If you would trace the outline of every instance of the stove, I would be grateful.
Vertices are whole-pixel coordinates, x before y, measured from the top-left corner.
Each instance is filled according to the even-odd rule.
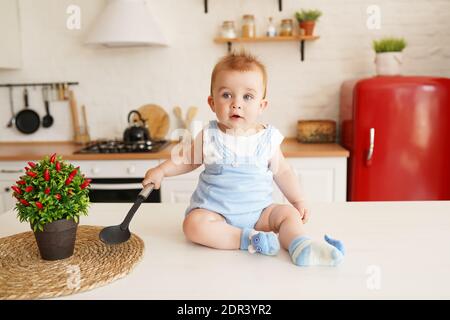
[[[90,143],[81,149],[75,152],[77,154],[87,154],[110,153],[150,153],[159,151],[166,147],[170,142],[166,140],[158,141],[150,141],[130,142],[126,142],[119,140],[97,140]]]

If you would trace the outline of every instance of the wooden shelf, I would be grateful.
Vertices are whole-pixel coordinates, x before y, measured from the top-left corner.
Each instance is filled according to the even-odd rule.
[[[316,40],[320,38],[319,36],[313,36],[295,35],[293,36],[283,36],[269,37],[263,36],[265,37],[241,38],[215,38],[213,42],[220,43],[227,43],[228,47],[228,52],[231,52],[232,48],[232,43],[239,43],[262,42],[271,42],[294,41],[299,41],[300,45],[301,61],[304,61],[304,41],[311,41]]]
[[[317,36],[303,36],[297,35],[299,36],[283,36],[269,37],[263,36],[265,37],[243,38],[232,38],[234,39],[226,38],[216,38],[213,40],[217,43],[240,42],[267,42],[288,41],[299,41],[304,40],[306,41],[315,40],[321,37]]]

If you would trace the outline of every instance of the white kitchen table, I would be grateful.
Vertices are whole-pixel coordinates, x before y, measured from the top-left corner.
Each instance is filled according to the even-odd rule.
[[[193,244],[185,240],[182,230],[182,222],[185,205],[143,204],[136,214],[130,228],[145,241],[144,257],[129,275],[105,286],[59,299],[321,299],[400,299],[450,299],[450,201],[434,202],[375,202],[311,204],[312,217],[306,227],[310,235],[318,240],[325,233],[343,241],[346,247],[345,261],[338,267],[315,267],[301,268],[292,264],[287,253],[283,250],[275,257],[252,255],[245,251],[233,251],[217,250]],[[82,217],[81,224],[105,226],[119,224],[132,204],[91,204],[89,217]],[[18,222],[14,212],[0,213],[0,237],[30,230],[28,224]]]

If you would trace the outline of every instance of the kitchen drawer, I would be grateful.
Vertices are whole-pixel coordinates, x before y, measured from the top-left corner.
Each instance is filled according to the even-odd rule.
[[[76,166],[80,166],[81,171],[89,178],[137,178],[143,178],[147,170],[158,165],[159,161],[157,160],[135,160],[131,161],[127,160],[103,160],[101,161],[71,161]]]
[[[143,177],[149,168],[157,166],[160,162],[157,160],[113,160],[91,161],[80,161],[64,160],[76,166],[80,166],[81,171],[89,178],[112,178],[119,177],[124,178],[128,177],[132,178],[136,177],[138,178]],[[23,175],[25,172],[24,167],[28,166],[27,161],[0,161],[0,180],[17,180],[19,176]],[[36,162],[40,160],[32,160]]]
[[[18,180],[19,176],[25,174],[25,169],[24,171],[25,166],[28,166],[27,161],[1,161],[0,164],[0,180],[14,180],[14,181]]]
[[[13,192],[10,187],[15,184],[15,180],[7,181],[0,180],[0,214],[4,213],[5,212],[14,208],[16,201],[16,200],[12,195]]]

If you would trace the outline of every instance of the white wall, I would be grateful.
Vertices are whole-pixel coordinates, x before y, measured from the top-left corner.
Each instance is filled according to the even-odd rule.
[[[300,62],[298,42],[246,44],[246,48],[258,56],[267,65],[269,76],[268,97],[271,104],[263,119],[275,125],[287,136],[295,136],[297,119],[328,118],[337,120],[339,88],[342,81],[351,78],[372,76],[375,70],[373,64],[374,54],[371,48],[371,40],[382,35],[404,36],[409,44],[404,53],[404,75],[419,75],[450,76],[450,1],[444,0],[308,0],[283,0],[283,12],[278,12],[278,0],[209,0],[209,14],[204,13],[203,0],[148,0],[149,6],[169,41],[170,47],[126,48],[119,49],[91,48],[82,44],[95,17],[106,3],[102,0],[19,0],[22,32],[23,68],[19,70],[0,70],[0,83],[56,81],[79,81],[81,85],[74,89],[80,105],[86,104],[92,138],[120,137],[126,125],[126,116],[129,111],[147,103],[155,103],[164,107],[171,117],[171,129],[177,128],[172,109],[178,104],[185,110],[192,105],[200,107],[199,120],[213,119],[213,115],[206,103],[209,88],[210,72],[214,64],[226,51],[226,45],[214,44],[213,39],[222,21],[231,19],[240,23],[242,14],[253,13],[257,17],[258,33],[263,32],[267,17],[273,16],[276,21],[293,17],[295,11],[301,8],[318,8],[324,12],[315,30],[322,37],[317,41],[306,44],[306,61]],[[0,140],[71,140],[71,119],[69,109],[66,102],[53,102],[51,108],[56,124],[50,129],[41,129],[33,135],[23,135],[5,126],[10,116],[7,88],[0,88]],[[82,15],[82,29],[73,31],[66,28],[66,7],[71,4],[80,5]],[[382,30],[368,30],[366,26],[367,6],[371,4],[378,4],[382,11]],[[43,116],[44,110],[40,92],[31,90],[31,106]],[[22,90],[15,90],[15,112],[23,107]]]

